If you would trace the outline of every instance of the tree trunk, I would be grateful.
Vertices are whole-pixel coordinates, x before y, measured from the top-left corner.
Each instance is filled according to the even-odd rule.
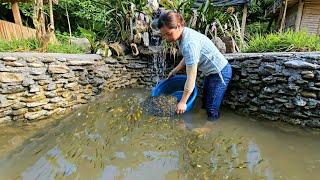
[[[48,32],[47,37],[48,35],[48,42],[46,43],[53,43],[53,44],[57,43],[57,41],[55,37],[55,33],[53,32],[55,32],[54,21],[53,11],[52,0],[49,0],[49,9],[50,19],[50,23],[48,27]]]
[[[36,35],[37,39],[41,41],[42,37],[46,34],[45,27],[45,23],[43,11],[43,0],[34,0],[34,8],[33,21],[36,31]]]
[[[18,2],[16,1],[15,0],[12,4],[12,10],[14,18],[15,24],[22,25],[22,22],[20,14]]]
[[[66,13],[68,25],[69,32],[70,40],[72,36],[72,33],[70,21],[68,12],[67,5],[66,6]]]
[[[56,43],[56,39],[54,33],[54,22],[53,17],[52,0],[49,0],[49,7],[50,23],[48,27],[48,31],[46,30],[46,26],[44,13],[43,11],[44,7],[43,4],[43,0],[34,0],[34,11],[33,22],[36,29],[36,34],[37,38],[40,42],[40,51],[46,51],[49,43]]]
[[[53,9],[52,0],[49,0],[49,8],[50,20],[50,24],[54,29],[54,22]]]
[[[276,30],[278,31],[280,28],[281,21],[283,16],[284,11],[284,7],[282,2],[281,5],[280,10],[276,23]]]
[[[245,32],[246,23],[248,11],[248,5],[246,4],[244,5],[243,14],[242,20],[241,31],[241,35],[244,40]]]
[[[284,28],[286,27],[284,27],[285,25],[286,14],[287,10],[288,0],[285,0],[285,3],[283,15],[280,26],[279,32],[281,32],[282,33]]]

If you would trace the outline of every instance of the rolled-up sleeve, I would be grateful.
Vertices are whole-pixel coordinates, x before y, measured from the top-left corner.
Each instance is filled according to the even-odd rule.
[[[200,49],[197,44],[198,43],[189,42],[191,43],[186,44],[182,49],[182,54],[184,58],[186,66],[190,66],[194,64],[197,64],[199,62],[200,56]]]

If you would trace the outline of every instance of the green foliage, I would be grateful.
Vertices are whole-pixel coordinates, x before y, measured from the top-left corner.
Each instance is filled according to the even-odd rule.
[[[265,34],[269,33],[268,30],[268,23],[266,22],[254,22],[256,23],[248,24],[246,27],[246,36],[250,39],[251,36],[255,36],[257,34]]]
[[[77,54],[82,54],[84,53],[82,49],[80,47],[73,45],[65,44],[65,43],[63,44],[49,44],[48,47],[47,52],[56,53],[60,53]]]
[[[127,42],[130,38],[132,28],[131,24],[139,12],[145,13],[150,19],[152,15],[152,10],[147,7],[147,0],[59,0],[59,4],[54,6],[54,11],[56,31],[56,36],[61,43],[60,47],[49,48],[50,52],[56,50],[62,51],[66,50],[70,52],[74,48],[68,46],[69,38],[69,33],[67,21],[66,10],[68,10],[71,25],[72,37],[87,37],[95,50],[96,41],[102,39],[107,40],[107,43],[119,41],[122,42]],[[264,16],[265,10],[275,1],[271,0],[252,0],[249,8],[249,12],[246,35],[249,40],[249,47],[244,50],[250,52],[283,51],[300,51],[319,50],[318,41],[316,36],[310,36],[303,32],[299,33],[288,32],[281,34],[272,34],[265,36],[265,34],[270,33],[268,27],[268,23],[272,19]],[[184,16],[187,25],[211,37],[214,35],[214,28],[216,28],[219,36],[227,36],[232,37],[242,48],[245,44],[239,36],[239,20],[242,14],[242,7],[232,7],[234,11],[229,11],[224,7],[214,7],[211,0],[207,0],[198,9],[192,9],[195,0],[161,0],[160,3],[165,9],[178,11]],[[0,51],[8,50],[13,51],[36,50],[39,44],[34,40],[5,43],[0,41]],[[24,24],[32,22],[33,4],[31,0],[30,3],[21,3],[19,4],[23,19]],[[10,3],[1,3],[0,11],[4,9],[9,13],[5,13],[0,17],[9,18]],[[216,27],[212,27],[212,22],[216,22]],[[48,20],[48,13],[46,15]]]
[[[39,51],[40,49],[40,44],[38,40],[34,39],[29,39],[27,40],[18,40],[8,41],[0,40],[0,52],[22,52]],[[58,53],[71,53],[80,54],[84,52],[79,47],[72,45],[67,44],[69,43],[62,43],[57,45],[49,44],[48,47],[47,52]]]
[[[22,40],[5,41],[0,39],[0,52],[11,52],[9,51],[18,52],[29,51],[37,49],[40,45],[38,41],[36,39]]]
[[[214,18],[213,14],[209,13],[207,13],[211,10],[212,13],[213,11],[214,13],[212,3],[211,5],[210,0],[206,0],[206,2],[201,5],[197,10],[193,11],[193,15],[192,15],[190,20],[189,21],[189,26],[191,26],[191,27],[201,31],[201,29],[203,33],[206,28],[206,26],[211,24],[214,19]]]
[[[249,18],[252,22],[252,23],[257,21],[266,20],[265,14],[265,10],[272,5],[273,2],[274,4],[274,0],[251,0],[251,6],[249,8]]]
[[[56,30],[62,32],[69,32],[67,22],[66,9],[68,12],[73,36],[82,36],[81,28],[94,32],[96,35],[96,39],[106,39],[110,41],[125,41],[129,39],[130,31],[130,18],[134,17],[136,12],[143,12],[148,15],[151,15],[151,10],[146,7],[147,3],[147,0],[76,0],[59,0],[59,4],[53,6],[54,9],[55,25]],[[20,3],[19,5],[23,16],[27,17],[30,27],[30,21],[32,24],[33,8],[33,2],[31,1],[28,3]],[[11,8],[10,3],[1,3],[0,12],[2,7],[9,12]],[[47,10],[49,6],[45,5],[45,10]],[[48,14],[45,14],[47,19],[49,18]],[[24,19],[24,24],[26,24],[26,19]]]
[[[184,15],[186,15],[190,13],[191,12],[191,8],[195,1],[196,0],[160,0],[160,5],[161,5],[167,10],[173,10],[182,13]]]
[[[130,22],[135,17],[137,12],[142,12],[146,14],[151,18],[152,11],[146,6],[148,1],[146,0],[60,0],[58,5],[53,5],[54,11],[56,30],[62,32],[69,32],[68,27],[66,14],[66,10],[68,10],[71,25],[72,35],[75,36],[83,36],[83,28],[96,34],[95,40],[101,39],[105,39],[110,42],[119,41],[126,42],[130,37]],[[204,33],[208,30],[208,25],[210,26],[212,22],[219,20],[223,25],[228,24],[232,24],[231,13],[226,13],[224,8],[218,8],[213,6],[210,0],[207,1],[195,11],[191,10],[196,0],[161,0],[160,3],[166,10],[175,10],[181,13],[184,17],[188,25],[192,19],[196,21],[191,25],[197,30]],[[263,11],[261,7],[266,7],[270,4],[269,0],[253,0],[253,6],[250,7],[250,12],[259,14],[258,18]],[[29,23],[32,17],[33,5],[32,1],[28,3],[20,3],[20,8],[23,15],[29,18]],[[5,8],[10,9],[10,3],[5,3]],[[48,9],[46,5],[44,9]]]
[[[246,35],[249,36],[253,35],[257,33],[262,34],[266,34],[274,31],[275,29],[275,25],[274,21],[277,16],[271,17],[266,16],[265,12],[267,8],[269,8],[274,2],[274,0],[251,0],[251,4],[250,4],[248,13],[247,22]],[[269,28],[268,25],[269,23],[271,23]]]
[[[130,34],[130,21],[134,16],[136,12],[143,12],[150,15],[150,9],[146,8],[147,0],[102,0],[100,1],[96,0],[90,1],[92,0],[60,0],[59,3],[59,9],[64,12],[67,7],[68,9],[71,21],[72,29],[77,29],[77,35],[83,34],[82,30],[86,29],[95,33],[97,38],[95,39],[106,39],[110,41],[128,41]]]
[[[257,23],[253,23],[246,26],[246,28],[247,34],[251,35],[260,34],[265,34],[266,28],[267,28],[267,24],[266,23],[262,23],[256,22]]]
[[[60,31],[56,31],[55,33],[56,37],[57,38],[59,42],[64,43],[69,43],[70,35],[66,32],[61,33]]]
[[[265,36],[258,34],[254,36],[249,40],[247,49],[244,50],[247,52],[280,52],[305,51],[320,51],[320,37],[316,35],[310,35],[306,32],[298,32],[288,31],[284,33],[276,33],[265,35]]]
[[[72,34],[74,36],[80,36],[81,34],[79,27],[95,32],[99,37],[103,37],[105,33],[106,29],[106,17],[109,13],[107,9],[108,9],[106,2],[106,0],[102,1],[94,0],[96,1],[84,0],[60,0],[58,5],[54,6],[55,19],[60,19],[56,24],[56,29],[62,32],[68,32],[68,26],[67,21],[66,10],[68,11],[70,22]]]
[[[84,29],[85,28],[78,27],[79,30],[81,34],[80,37],[87,38],[89,41],[94,51],[96,51],[96,43],[95,45],[96,37],[96,33],[92,31]]]

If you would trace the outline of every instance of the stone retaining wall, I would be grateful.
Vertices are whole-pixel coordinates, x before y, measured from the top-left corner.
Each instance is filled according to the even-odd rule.
[[[147,53],[139,57],[134,58],[129,56],[118,58],[103,58],[97,55],[42,54],[38,53],[0,53],[0,122],[32,120],[42,119],[57,113],[62,113],[66,110],[81,104],[87,103],[104,90],[112,90],[127,87],[149,87],[153,85],[168,72],[163,69],[164,66],[173,67],[173,61],[163,62],[157,53]],[[303,126],[320,128],[320,53],[265,53],[263,54],[231,54],[225,55],[233,67],[233,78],[223,103],[240,112],[275,121],[279,120]]]
[[[275,53],[253,54],[231,54],[226,56],[233,67],[233,80],[230,85],[229,90],[225,98],[224,104],[230,105],[234,109],[241,112],[265,119],[276,121],[278,120],[287,122],[292,124],[311,127],[320,127],[320,53]]]
[[[157,82],[154,78],[157,73],[158,69],[154,67],[154,62],[147,58],[141,58],[123,57],[118,59],[112,58],[103,58],[97,55],[79,55],[57,54],[23,53],[0,53],[0,122],[32,120],[36,120],[45,118],[53,114],[60,113],[75,106],[89,102],[95,96],[104,90],[110,90],[127,87],[144,86],[149,86]]]

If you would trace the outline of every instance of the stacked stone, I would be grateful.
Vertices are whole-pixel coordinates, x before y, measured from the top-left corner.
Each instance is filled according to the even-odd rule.
[[[111,78],[107,81],[105,85],[105,89],[109,90],[113,90],[127,87],[131,87],[136,86],[137,80],[137,79],[132,77],[133,74],[138,73],[137,68],[134,68],[136,71],[129,70],[128,67],[130,67],[130,64],[135,63],[127,56],[122,56],[124,57],[112,58],[105,58],[104,61],[106,65],[105,66],[105,67],[110,69],[110,72],[112,72],[112,74]],[[101,69],[105,69],[103,66]]]
[[[151,87],[153,86],[161,80],[165,78],[168,73],[167,68],[165,67],[172,65],[170,61],[165,59],[165,57],[163,57],[162,51],[156,50],[145,50],[141,52],[140,60],[135,62],[137,67],[138,63],[140,67],[138,67],[142,70],[139,79],[139,84],[141,84],[146,87]],[[169,61],[169,63],[166,62]]]
[[[97,55],[73,55],[51,54],[19,53],[1,53],[0,58],[0,122],[30,120],[37,120],[45,118],[53,114],[61,113],[77,105],[86,103],[93,99],[93,97],[105,90],[112,90],[126,87],[143,86],[142,79],[147,71],[146,60],[135,59],[127,57],[115,59],[113,58],[103,58]]]
[[[34,53],[0,53],[0,122],[10,121],[33,120],[41,119],[90,101],[98,94],[105,90],[111,90],[128,87],[151,87],[166,75],[164,66],[173,67],[169,60],[166,65],[160,58],[158,54],[153,53],[141,53],[139,57],[103,58],[97,55],[38,54]],[[233,67],[233,79],[230,84],[229,91],[225,98],[225,103],[236,109],[265,119],[285,121],[294,124],[313,127],[320,127],[320,53],[266,53],[262,54],[230,54],[226,56]]]
[[[233,79],[230,85],[229,91],[224,102],[235,109],[239,109],[243,112],[274,121],[279,120],[303,126],[320,127],[320,65],[320,53],[267,53],[263,54],[240,54],[227,56],[233,67]]]

